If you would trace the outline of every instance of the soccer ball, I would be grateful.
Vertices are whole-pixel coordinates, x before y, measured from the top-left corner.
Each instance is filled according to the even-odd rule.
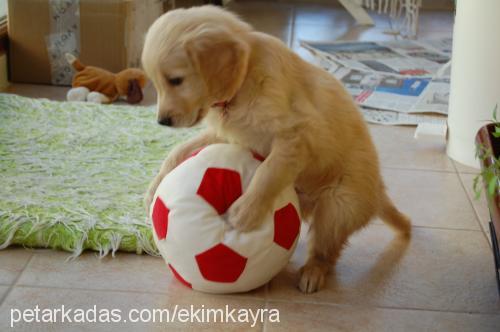
[[[168,174],[161,182],[152,202],[151,211],[154,239],[161,254],[175,277],[185,285],[196,290],[213,293],[224,293],[245,292],[256,288],[268,282],[286,265],[296,246],[300,231],[300,223],[298,198],[292,186],[285,189],[276,199],[274,205],[259,228],[250,232],[240,233],[227,222],[227,212],[232,203],[245,192],[257,168],[264,158],[240,146],[228,144],[213,144],[196,152]]]

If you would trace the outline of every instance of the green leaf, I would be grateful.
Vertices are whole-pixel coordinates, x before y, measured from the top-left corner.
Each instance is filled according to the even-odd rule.
[[[493,176],[490,180],[488,184],[488,191],[489,195],[493,195],[494,194],[498,184],[498,176]]]
[[[493,119],[496,121],[494,122],[498,122],[497,119],[497,114],[498,104],[496,104],[493,112]]]
[[[498,138],[499,136],[500,138],[500,126],[495,126],[495,131],[492,133],[494,137]]]
[[[481,195],[482,189],[480,185],[480,183],[481,175],[479,174],[477,175],[476,175],[473,181],[473,188],[475,195],[475,199],[477,200],[479,199]]]

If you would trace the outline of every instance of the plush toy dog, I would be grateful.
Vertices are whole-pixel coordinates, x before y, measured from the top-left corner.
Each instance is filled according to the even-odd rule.
[[[68,91],[67,96],[67,101],[86,101],[98,103],[112,103],[120,97],[125,96],[127,102],[132,104],[139,103],[143,98],[142,90],[145,85],[147,80],[143,71],[135,68],[129,68],[115,74],[101,68],[90,66],[86,66],[79,61],[76,57],[71,54],[67,53],[66,58],[69,63],[77,72],[73,78],[72,85],[73,88]]]

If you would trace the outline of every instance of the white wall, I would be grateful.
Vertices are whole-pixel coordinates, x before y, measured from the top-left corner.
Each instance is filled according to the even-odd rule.
[[[7,0],[0,0],[0,19],[5,16],[6,16],[7,12]]]
[[[477,168],[479,164],[475,157],[475,135],[480,127],[492,120],[494,107],[500,100],[500,0],[458,0],[454,28],[453,43],[450,98],[448,122],[449,134],[447,153],[453,159],[463,164]]]

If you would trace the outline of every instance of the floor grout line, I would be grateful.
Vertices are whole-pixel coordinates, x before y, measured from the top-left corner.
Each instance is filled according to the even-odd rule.
[[[162,295],[172,295],[168,292],[162,292],[147,290],[135,290],[113,289],[98,289],[92,288],[70,287],[65,287],[42,285],[18,284],[14,286],[21,288],[47,289],[61,290],[80,291],[98,292],[115,293],[130,293],[135,294]],[[220,294],[211,294],[216,296],[217,298],[221,298],[225,297],[228,299],[242,299],[249,300],[257,302],[265,303],[268,301],[264,298],[252,296],[238,295],[230,294],[226,295]],[[195,292],[190,290],[188,291]]]
[[[333,306],[356,308],[381,309],[391,310],[412,311],[418,311],[431,312],[442,313],[465,314],[487,315],[494,316],[499,316],[500,312],[485,312],[465,310],[448,310],[430,309],[410,307],[397,307],[378,305],[366,306],[347,303],[318,302],[314,301],[301,301],[281,299],[270,299],[269,302],[281,303],[302,304],[314,305]]]
[[[269,308],[270,303],[285,303],[300,304],[317,305],[330,306],[370,308],[375,309],[401,310],[410,311],[421,311],[443,313],[467,314],[490,315],[495,316],[500,315],[500,312],[486,312],[466,310],[443,310],[428,308],[406,307],[399,307],[379,305],[374,305],[366,306],[349,303],[338,303],[309,300],[291,300],[275,298],[264,299],[252,297],[236,296],[231,296],[230,299],[244,298],[246,300],[263,303],[264,301],[264,308]],[[30,285],[14,285],[21,288],[44,289],[60,289],[76,291],[104,292],[111,293],[132,293],[162,295],[170,295],[167,293],[161,293],[150,291],[136,291],[92,289],[75,288],[42,286]],[[8,296],[5,294],[4,299]],[[307,294],[302,296],[307,297]],[[13,288],[14,284],[10,287]],[[3,304],[3,300],[0,305]],[[264,330],[265,325],[263,327]]]
[[[17,286],[17,284],[21,276],[24,272],[29,264],[32,260],[34,256],[34,254],[36,253],[32,252],[30,257],[27,260],[22,269],[8,288],[4,295],[1,297],[0,298],[0,308],[8,296],[12,291],[15,286]]]
[[[455,231],[468,232],[482,232],[482,229],[475,229],[457,228],[439,227],[431,226],[413,225],[412,224],[412,228],[434,229],[437,230]]]
[[[385,166],[383,165],[379,168],[383,169],[392,170],[412,171],[418,171],[432,173],[439,173],[456,174],[456,170],[447,170],[433,169],[417,168],[405,167],[389,166]]]
[[[262,332],[266,332],[267,330],[267,325],[268,319],[264,319],[262,326]],[[269,309],[269,302],[266,298],[265,306],[264,307],[265,309]]]
[[[470,174],[475,175],[480,173],[480,171],[479,169],[474,171],[470,170],[468,170],[462,169],[464,170],[459,169],[458,165],[459,163],[453,160],[452,159],[452,163],[456,171],[461,174]]]
[[[467,199],[474,213],[477,224],[478,222],[479,227],[483,234],[486,240],[486,241],[490,247],[490,249],[492,245],[489,238],[488,234],[484,228],[481,222],[481,219],[475,207],[471,197],[470,196],[466,188],[465,183],[460,173],[457,173],[459,178],[460,183],[467,196]]]
[[[412,228],[426,229],[435,230],[455,231],[466,232],[477,232],[481,233],[483,229],[476,229],[458,228],[442,227],[436,226],[432,226],[416,225],[412,224]],[[389,230],[390,228],[382,221],[378,222],[373,222],[372,225],[375,226],[381,226],[388,227]]]

